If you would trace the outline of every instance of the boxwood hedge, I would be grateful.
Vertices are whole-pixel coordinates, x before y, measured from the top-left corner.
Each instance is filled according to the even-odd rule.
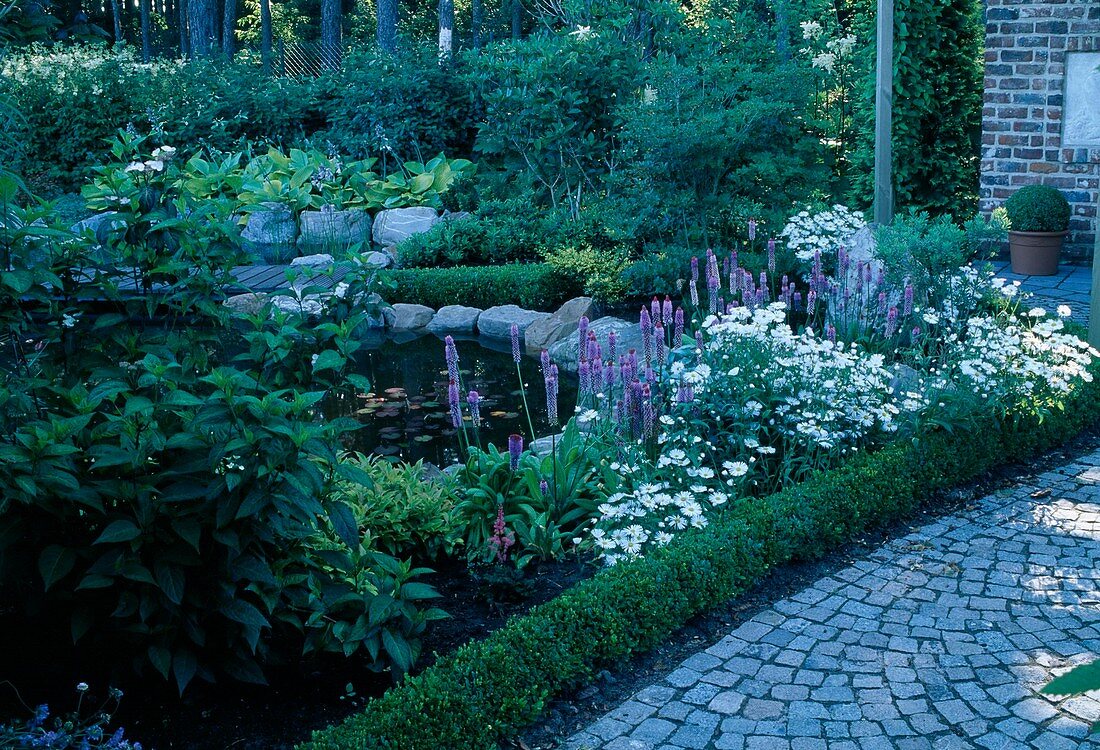
[[[939,430],[856,457],[842,466],[770,496],[737,504],[704,530],[686,533],[654,555],[605,570],[487,637],[471,643],[367,705],[363,711],[334,726],[317,732],[299,750],[346,750],[350,748],[382,748],[386,750],[495,749],[497,742],[536,720],[553,697],[592,678],[597,671],[659,644],[693,617],[748,590],[776,566],[795,559],[817,557],[870,528],[900,519],[936,496],[936,491],[968,481],[998,465],[1021,460],[1067,440],[1100,418],[1100,384],[1084,384],[1059,411],[1041,417],[986,418],[965,431]]]
[[[539,310],[552,310],[565,301],[582,293],[584,280],[571,279],[546,264],[509,264],[494,266],[475,266],[440,268],[400,269],[383,272],[382,281],[395,287],[383,291],[383,295],[390,304],[401,303],[423,304],[435,308],[456,304],[485,308],[497,305],[515,304],[525,308]]]

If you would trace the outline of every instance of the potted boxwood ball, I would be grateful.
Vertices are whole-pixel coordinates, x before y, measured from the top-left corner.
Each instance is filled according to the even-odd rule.
[[[1057,271],[1063,244],[1068,228],[1071,210],[1068,201],[1057,189],[1043,185],[1030,185],[1019,189],[1006,200],[1004,207],[1008,222],[1011,265],[1014,273],[1030,275],[1054,275]]]

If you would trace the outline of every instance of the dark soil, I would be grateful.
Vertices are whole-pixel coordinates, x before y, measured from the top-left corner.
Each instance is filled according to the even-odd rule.
[[[182,699],[159,679],[143,681],[132,677],[112,681],[126,693],[110,728],[124,726],[127,735],[156,750],[186,749],[282,750],[308,738],[311,732],[343,719],[394,684],[390,674],[370,672],[363,658],[330,657],[303,659],[267,670],[269,686],[252,686],[228,681],[216,684],[193,684]],[[447,561],[436,564],[436,573],[426,578],[443,596],[433,602],[452,617],[430,624],[417,672],[470,640],[481,638],[504,625],[508,618],[549,600],[594,572],[592,566],[569,560],[528,570],[518,581],[491,571],[470,572],[464,562]],[[14,630],[12,614],[19,608],[0,605],[0,718],[26,715],[13,690],[2,684],[7,679],[21,691],[22,700],[31,706],[46,703],[63,713],[75,705],[75,685],[82,680],[94,686],[88,698],[99,700],[111,679],[105,676],[112,663],[108,655],[50,652],[60,634]]]
[[[691,620],[686,626],[652,651],[638,656],[617,668],[601,673],[597,682],[553,701],[544,720],[503,746],[525,750],[551,750],[643,688],[658,681],[678,667],[684,659],[715,644],[735,628],[781,599],[866,557],[888,541],[905,535],[937,518],[968,509],[974,501],[1000,489],[1026,482],[1029,478],[1053,469],[1100,447],[1100,425],[1085,432],[1066,445],[1025,464],[1013,464],[995,469],[974,482],[945,492],[929,501],[922,510],[903,521],[870,533],[828,556],[816,561],[792,563],[778,568],[751,591]]]

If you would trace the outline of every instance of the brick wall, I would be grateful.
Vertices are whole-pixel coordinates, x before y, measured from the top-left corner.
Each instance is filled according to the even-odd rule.
[[[992,211],[1020,186],[1041,182],[1060,189],[1071,203],[1072,216],[1066,248],[1069,260],[1091,259],[1094,233],[1097,229],[1097,202],[1100,191],[1100,149],[1067,149],[1061,146],[1065,52],[1100,50],[1100,0],[985,0],[986,38],[980,201],[982,212]]]

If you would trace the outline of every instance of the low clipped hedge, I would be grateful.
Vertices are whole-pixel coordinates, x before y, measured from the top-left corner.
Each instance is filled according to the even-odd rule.
[[[388,302],[420,304],[437,309],[444,306],[458,304],[482,308],[510,304],[537,310],[552,310],[572,297],[579,296],[583,289],[583,282],[568,277],[546,264],[510,264],[495,266],[469,266],[445,268],[399,269],[385,272],[382,277],[383,283],[395,284],[396,288],[383,292]]]
[[[1026,458],[1068,440],[1100,417],[1100,385],[1095,382],[1083,385],[1060,412],[1042,417],[988,418],[964,432],[938,431],[857,456],[842,466],[767,497],[738,503],[704,530],[687,533],[653,555],[607,569],[482,640],[471,643],[367,705],[363,711],[334,726],[316,733],[298,750],[347,750],[354,747],[393,750],[487,749],[536,720],[553,697],[588,680],[601,669],[656,646],[694,617],[748,590],[775,567],[795,559],[817,557],[869,529],[905,517],[941,489],[966,482],[996,466]]]

